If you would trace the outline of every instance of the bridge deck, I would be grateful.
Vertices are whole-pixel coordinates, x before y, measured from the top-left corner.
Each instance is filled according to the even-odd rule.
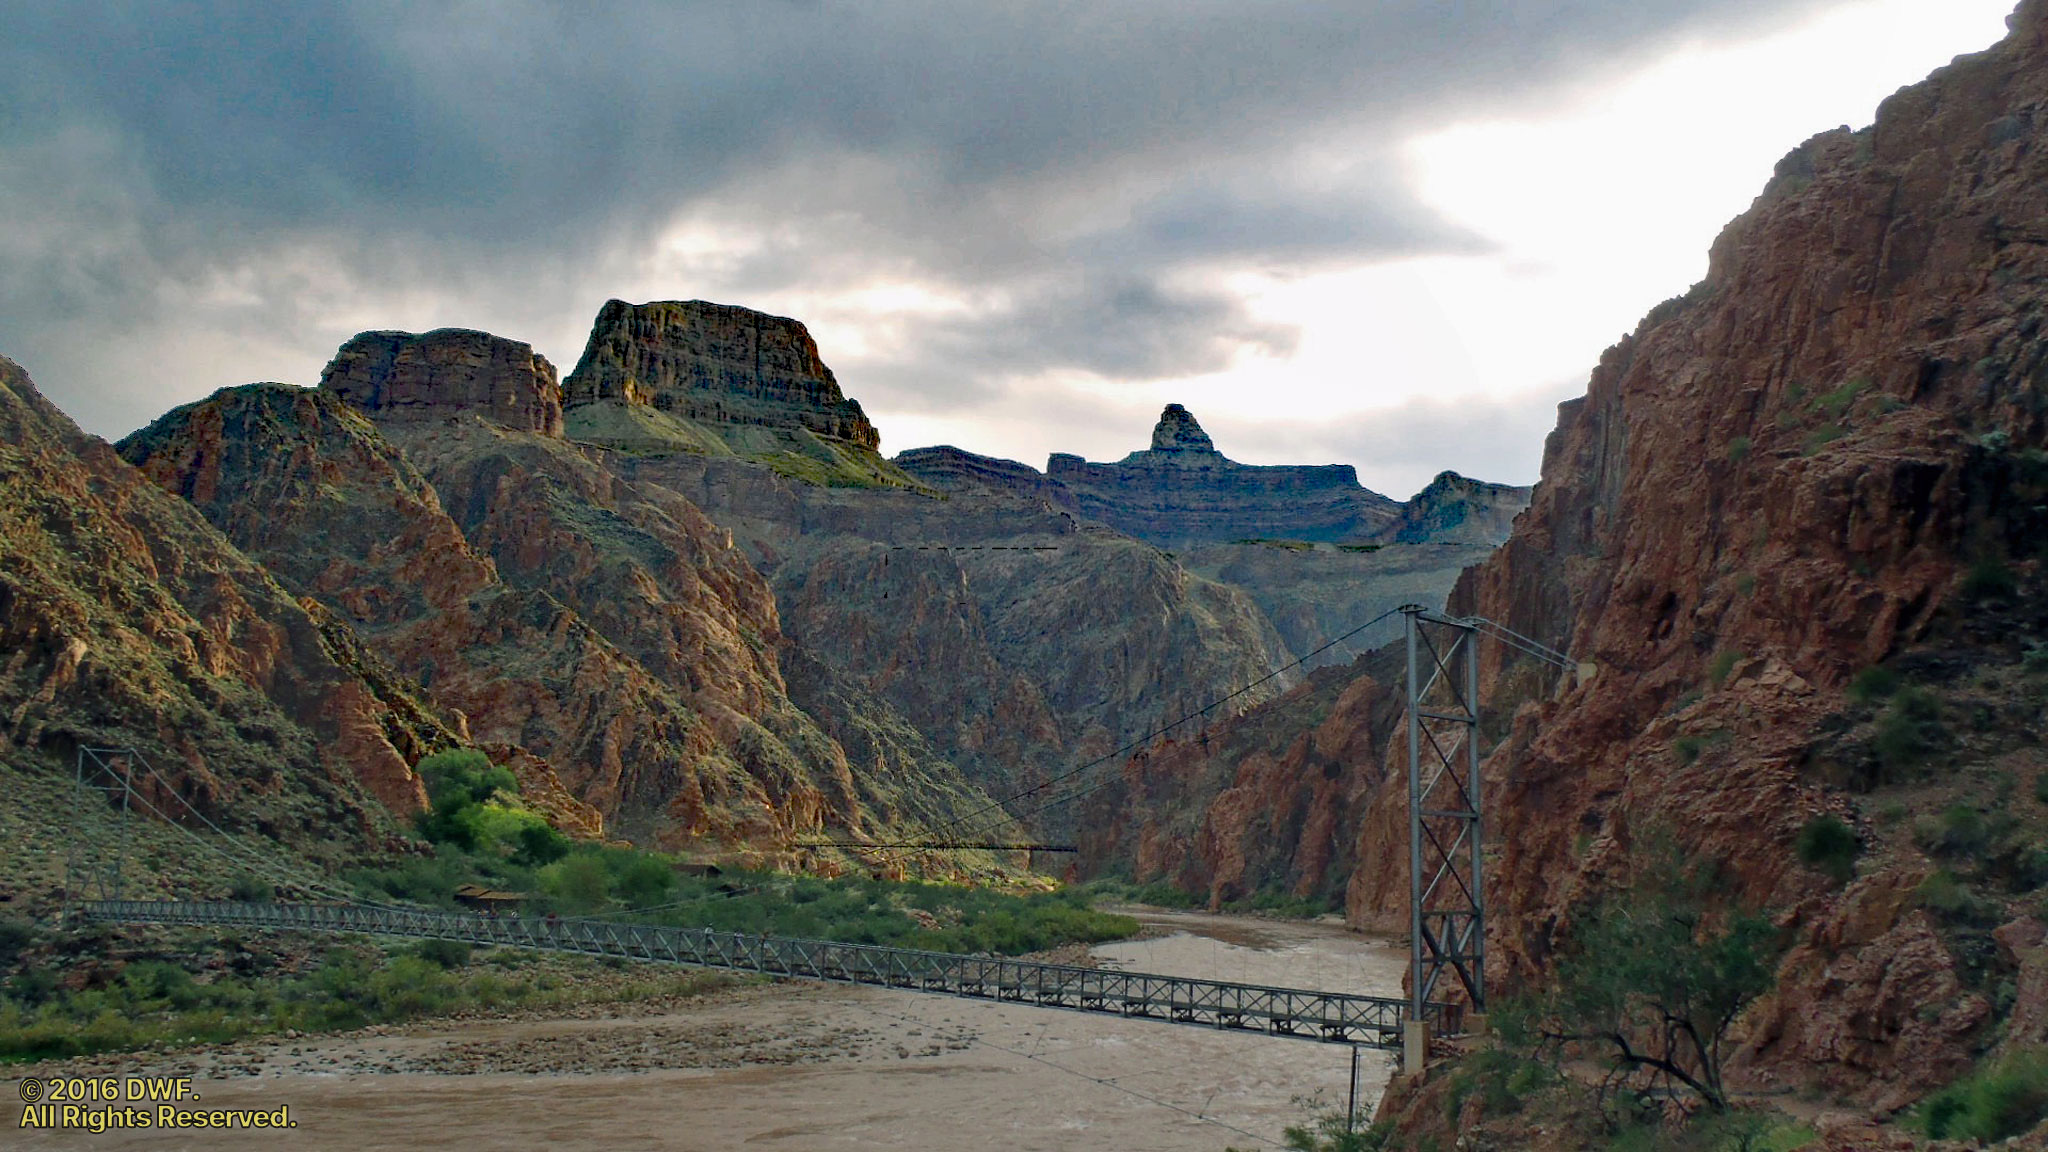
[[[102,901],[82,904],[85,916],[102,921],[180,924],[439,938],[475,943],[628,958],[1012,1002],[1399,1050],[1404,1000],[887,947],[651,925],[343,905],[207,902]],[[1453,1005],[1427,1005],[1432,1034],[1447,1035],[1460,1031],[1459,1010]]]

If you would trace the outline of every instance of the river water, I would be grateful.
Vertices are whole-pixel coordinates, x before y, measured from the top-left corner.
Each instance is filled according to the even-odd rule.
[[[367,1034],[244,1045],[185,1064],[206,1108],[288,1108],[297,1127],[282,1133],[22,1133],[8,1115],[8,1147],[203,1148],[356,1152],[461,1145],[484,1148],[836,1149],[1169,1150],[1278,1149],[1285,1126],[1344,1107],[1352,1064],[1345,1046],[1024,1006],[867,988],[792,983],[730,990],[687,1008],[645,1013],[616,1006],[570,1018],[440,1022]],[[1399,997],[1405,952],[1334,924],[1146,911],[1149,938],[1100,946],[1091,953],[1106,967]],[[1367,1049],[1358,1060],[1360,1108],[1369,1111],[1391,1072],[1390,1055]]]

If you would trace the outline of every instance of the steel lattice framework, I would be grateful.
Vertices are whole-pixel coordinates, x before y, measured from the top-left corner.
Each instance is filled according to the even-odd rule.
[[[645,960],[1003,1001],[1329,1042],[1398,1049],[1409,1003],[1394,999],[1119,971],[1010,959],[665,926],[346,905],[111,900],[83,903],[81,914],[96,920],[422,937]],[[1460,1030],[1461,1008],[1432,1002],[1421,1009],[1431,1028],[1448,1035]]]
[[[1480,621],[1447,617],[1412,605],[1403,608],[1406,620],[1411,908],[1411,1018],[1426,1021],[1426,1007],[1446,969],[1455,972],[1475,1012],[1485,1012],[1485,913],[1477,644]]]
[[[74,780],[79,823],[67,852],[65,890],[73,896],[89,894],[118,901],[123,894],[123,876],[129,830],[128,820],[135,807],[136,798],[131,761],[138,755],[131,749],[81,747],[77,749]],[[118,813],[113,832],[95,832],[86,820],[87,802],[97,797]]]

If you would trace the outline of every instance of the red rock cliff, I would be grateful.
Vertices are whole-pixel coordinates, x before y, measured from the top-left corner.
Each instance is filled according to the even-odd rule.
[[[1561,406],[1532,503],[1503,547],[1459,582],[1450,610],[1486,616],[1597,665],[1592,679],[1559,688],[1552,673],[1491,650],[1483,666],[1499,743],[1485,765],[1493,838],[1491,946],[1505,984],[1537,977],[1569,929],[1573,907],[1625,878],[1632,843],[1649,827],[1671,828],[1701,860],[1729,867],[1731,897],[1776,908],[1793,939],[1776,994],[1743,1021],[1743,1070],[1759,1082],[1805,1081],[1893,1109],[1960,1071],[1988,1045],[2047,1040],[2039,988],[2048,986],[2048,950],[2037,947],[2040,876],[1942,831],[1960,809],[2001,830],[2016,854],[2048,840],[2048,809],[2027,786],[2047,767],[2037,653],[2048,640],[2041,581],[2048,512],[2048,2],[2027,0],[2005,41],[1887,99],[1870,129],[1822,133],[1787,156],[1763,194],[1714,244],[1705,280],[1657,309],[1600,360],[1584,397]],[[1203,827],[1194,868],[1176,846],[1164,870],[1214,881],[1271,851],[1203,839],[1234,827],[1270,839],[1242,808],[1294,809],[1349,831],[1351,920],[1397,928],[1407,900],[1404,749],[1396,741],[1332,786],[1305,745],[1267,758],[1302,765],[1293,775],[1247,759],[1225,787],[1177,799]],[[1799,861],[1798,832],[1820,813],[1838,814],[1862,836],[1864,852],[1845,887]],[[1851,678],[1877,663],[1911,686],[1927,723],[1902,744],[1900,710],[1844,691]],[[1285,859],[1252,871],[1305,888],[1316,869]],[[1134,766],[1124,784],[1139,796],[1161,790],[1161,769]],[[1357,725],[1375,725],[1378,712],[1354,702]],[[1309,741],[1342,745],[1319,726]]]
[[[1785,158],[1764,194],[1716,240],[1705,280],[1655,311],[1601,359],[1585,398],[1562,406],[1533,502],[1504,548],[1460,582],[1451,609],[1490,617],[1598,665],[1594,679],[1524,708],[1486,768],[1502,851],[1493,879],[1495,948],[1513,976],[1543,965],[1577,901],[1616,879],[1631,840],[1652,824],[1674,829],[1704,859],[1729,865],[1739,898],[1783,908],[1797,940],[1778,996],[1751,1019],[1750,1055],[1764,1071],[1792,1066],[1889,1108],[1960,1069],[1988,1035],[1997,981],[1977,986],[1962,942],[1912,891],[1939,864],[1906,830],[1872,821],[1864,795],[1893,783],[1856,732],[1864,718],[1842,690],[1857,671],[1886,660],[1963,707],[1999,708],[1917,773],[1895,805],[1976,804],[1973,762],[2030,775],[2044,765],[2023,700],[2013,712],[1983,678],[2011,666],[2045,622],[1997,593],[1999,581],[2032,587],[2048,530],[2048,346],[2041,329],[2048,283],[2048,3],[2028,0],[2000,46],[1957,62],[1885,101],[1872,128],[1820,134]],[[1361,840],[1350,905],[1360,919],[1394,910],[1405,871],[1390,795]],[[1792,845],[1805,821],[1835,811],[1860,828],[1870,848],[1860,876],[1841,893],[1801,866]],[[1530,696],[1538,678],[1494,654],[1487,676],[1497,701]],[[1967,585],[1965,571],[2004,573]]]

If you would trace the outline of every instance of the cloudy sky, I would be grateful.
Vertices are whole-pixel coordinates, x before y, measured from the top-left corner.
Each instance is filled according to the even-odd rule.
[[[604,299],[706,298],[800,317],[883,432],[885,452],[941,441],[1042,466],[1049,450],[1110,460],[1143,443],[1163,402],[1186,402],[1230,456],[1257,463],[1355,463],[1367,485],[1404,497],[1444,467],[1496,480],[1530,482],[1558,400],[1579,393],[1598,352],[1702,273],[1711,236],[1756,194],[1779,155],[1820,129],[1867,123],[1884,95],[1999,37],[2013,0],[1183,0],[930,5],[883,0],[728,0],[718,3],[353,3],[23,4],[0,0],[0,344],[90,431],[118,437],[175,404],[251,379],[312,383],[338,343],[363,328],[475,327],[531,342],[568,372]]]

